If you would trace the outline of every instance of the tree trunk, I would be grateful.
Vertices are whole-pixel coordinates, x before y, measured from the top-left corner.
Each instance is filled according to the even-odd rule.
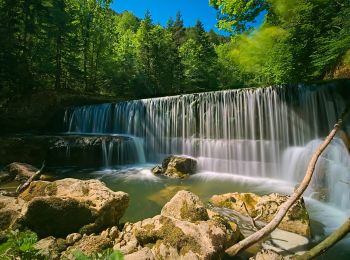
[[[302,255],[293,257],[293,259],[298,260],[305,260],[314,258],[319,255],[325,252],[326,251],[340,240],[346,236],[350,231],[350,218],[348,218],[346,222],[343,223],[343,225],[324,240],[313,248]]]
[[[61,55],[62,43],[62,38],[61,31],[59,28],[58,34],[56,40],[56,63],[55,88],[57,89],[61,89],[61,81],[62,69],[62,65],[61,61],[62,59]]]

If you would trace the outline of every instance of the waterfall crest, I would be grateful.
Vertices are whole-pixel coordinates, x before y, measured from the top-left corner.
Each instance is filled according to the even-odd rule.
[[[107,133],[131,135],[141,140],[146,156],[145,161],[159,163],[167,154],[184,154],[198,158],[200,169],[206,171],[223,172],[241,175],[282,179],[297,183],[305,171],[308,158],[321,138],[325,136],[335,123],[345,107],[346,97],[341,95],[332,84],[316,87],[300,86],[279,86],[263,88],[221,91],[168,97],[138,100],[112,104],[78,107],[67,110],[64,119],[65,130],[70,133]],[[349,181],[349,176],[334,177],[340,166],[343,172],[350,171],[350,157],[343,143],[339,140],[332,143],[322,159],[318,166],[313,187],[315,191],[325,187],[330,189],[329,201],[333,202],[343,208],[350,207],[350,192],[339,193],[348,187],[344,184]]]

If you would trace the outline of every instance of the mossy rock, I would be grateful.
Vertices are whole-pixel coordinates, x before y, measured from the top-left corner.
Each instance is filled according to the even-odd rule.
[[[89,208],[75,200],[67,198],[65,199],[53,197],[40,197],[32,200],[28,205],[28,209],[24,217],[24,221],[25,225],[35,232],[41,237],[51,236],[60,237],[66,237],[68,234],[76,232],[83,226],[93,222],[93,217]]]

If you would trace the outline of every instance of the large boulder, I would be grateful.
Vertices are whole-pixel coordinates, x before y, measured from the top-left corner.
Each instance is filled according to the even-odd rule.
[[[2,182],[13,181],[24,182],[36,173],[38,170],[37,168],[31,165],[24,163],[14,162],[4,167],[0,175],[0,183]]]
[[[216,206],[228,208],[237,211],[242,214],[255,218],[259,215],[258,219],[265,222],[270,222],[278,210],[280,205],[284,203],[288,198],[288,196],[274,193],[260,197],[252,193],[229,193],[225,194],[212,196],[210,200],[211,203]],[[304,203],[303,199],[299,199],[288,211],[286,215],[278,226],[280,229],[299,234],[306,237],[310,237],[310,223],[309,216]]]
[[[19,198],[27,202],[27,209],[22,218],[22,223],[37,233],[41,237],[52,235],[56,237],[64,237],[70,233],[78,232],[87,233],[98,232],[108,227],[117,225],[120,219],[123,215],[128,205],[129,199],[128,193],[120,192],[113,192],[98,180],[88,180],[65,179],[52,182],[39,181],[33,182],[24,192],[20,194]]]
[[[229,225],[222,220],[208,220],[208,215],[202,203],[196,195],[186,191],[179,191],[170,202],[165,205],[160,215],[132,224],[128,223],[124,226],[123,230],[115,241],[114,249],[122,251],[126,255],[124,259],[136,259],[135,257],[142,259],[215,259],[220,258],[226,248],[237,242],[240,237],[236,234],[238,230],[232,230]],[[176,206],[177,202],[180,205]]]
[[[163,160],[162,167],[158,166],[154,167],[151,171],[156,175],[162,174],[163,175],[172,178],[184,178],[188,176],[189,175],[196,173],[197,167],[197,162],[194,158],[185,156],[171,155]]]

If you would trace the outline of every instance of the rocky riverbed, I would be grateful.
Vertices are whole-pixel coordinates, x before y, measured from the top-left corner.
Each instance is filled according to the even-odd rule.
[[[165,204],[158,215],[133,223],[119,223],[129,204],[129,195],[121,191],[115,192],[106,187],[104,183],[98,180],[81,180],[69,178],[50,182],[46,181],[33,181],[27,189],[16,197],[0,196],[0,230],[17,229],[24,230],[29,229],[37,233],[40,239],[34,246],[51,259],[74,259],[74,252],[81,251],[87,255],[104,250],[108,248],[122,252],[126,259],[215,259],[223,257],[226,249],[250,233],[244,228],[250,223],[249,219],[239,218],[236,214],[255,216],[264,204],[264,210],[260,220],[260,225],[271,219],[276,210],[276,206],[285,200],[285,196],[277,194],[260,197],[254,194],[235,193],[212,196],[211,201],[216,207],[209,207],[205,204],[192,192],[180,190]],[[307,212],[301,200],[287,215],[288,226],[300,227],[289,231],[307,236],[311,235]],[[10,177],[23,182],[38,170],[26,164],[14,164],[4,168],[2,175],[11,170]],[[304,244],[308,243],[308,239],[294,238],[278,230],[270,236],[276,241],[286,239],[296,239]],[[250,255],[254,254],[263,248],[275,248],[266,241],[250,249]],[[248,212],[242,208],[243,201],[246,205]],[[282,222],[280,228],[288,230]],[[229,214],[226,210],[232,210]]]

